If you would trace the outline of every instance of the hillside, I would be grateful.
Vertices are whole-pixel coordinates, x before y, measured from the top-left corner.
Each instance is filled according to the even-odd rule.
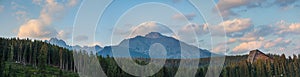
[[[98,53],[98,54],[102,56],[108,56],[106,55],[113,56],[112,50],[114,49],[114,52],[119,53],[125,52],[127,49],[130,53],[130,56],[121,54],[118,54],[114,55],[116,57],[125,57],[144,58],[149,58],[150,47],[155,44],[161,44],[166,51],[167,53],[167,58],[172,59],[192,58],[206,58],[211,56],[212,55],[216,55],[207,50],[201,49],[195,46],[189,45],[183,42],[172,37],[165,36],[157,32],[151,32],[143,36],[137,36],[133,38],[126,39],[120,42],[120,44],[115,46],[111,46],[103,47],[105,48]],[[160,51],[156,52],[156,53],[160,54],[162,50],[159,52]],[[159,58],[159,56],[157,57],[151,57],[154,58]]]
[[[252,50],[252,52],[251,50],[247,59],[247,61],[251,63],[256,62],[259,60],[268,61],[268,60],[273,61],[273,58],[269,56],[258,50]]]
[[[75,72],[74,65],[73,55],[72,51],[68,50],[68,49],[49,44],[42,41],[32,40],[28,39],[8,38],[0,38],[0,52],[1,50],[0,59],[0,68],[2,68],[0,71],[0,75],[1,77],[5,77],[13,75],[24,76],[24,74],[28,74],[32,76],[40,75],[41,76],[58,76],[57,72],[64,71]],[[71,73],[74,74],[76,77],[76,73]],[[61,74],[62,75],[66,73]]]

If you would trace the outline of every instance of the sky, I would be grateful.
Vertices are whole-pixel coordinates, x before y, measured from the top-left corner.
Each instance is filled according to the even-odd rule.
[[[37,39],[38,40],[47,40],[54,37],[65,40],[70,45],[91,46],[96,45],[105,46],[116,45],[123,40],[146,34],[154,31],[159,32],[167,36],[173,37],[189,44],[218,53],[233,55],[247,54],[250,50],[259,49],[266,53],[291,55],[296,54],[300,54],[300,34],[300,0],[213,0],[202,0],[202,2],[183,0],[114,0],[116,1],[103,0],[96,2],[85,0],[0,0],[0,37],[5,37],[9,38],[13,37]]]

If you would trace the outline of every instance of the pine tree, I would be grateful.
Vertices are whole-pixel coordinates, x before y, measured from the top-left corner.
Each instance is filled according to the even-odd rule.
[[[11,62],[13,62],[14,54],[14,49],[13,45],[10,45],[10,46],[9,59],[7,59]]]
[[[45,77],[45,68],[46,70],[47,57],[48,49],[47,44],[43,44],[43,45],[40,52],[41,52],[39,55],[39,62],[38,62],[41,74],[44,75],[44,77]]]

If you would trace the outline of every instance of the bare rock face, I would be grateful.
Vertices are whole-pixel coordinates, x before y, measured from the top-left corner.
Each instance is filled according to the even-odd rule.
[[[153,39],[163,37],[160,33],[156,32],[151,32],[148,34],[144,36],[147,38],[155,38]]]
[[[273,59],[267,55],[260,51],[256,49],[257,50],[254,50],[250,51],[249,56],[248,55],[247,61],[251,63],[256,62],[258,60],[267,61],[268,60],[273,61]]]
[[[173,59],[192,58],[206,58],[212,56],[218,56],[215,54],[210,52],[210,51],[203,49],[197,47],[192,45],[189,45],[179,40],[172,37],[167,36],[163,35],[158,32],[151,32],[143,36],[136,36],[136,37],[123,40],[118,44],[120,45],[112,46],[108,46],[104,47],[104,49],[99,52],[98,51],[98,55],[105,56],[113,56],[113,55],[112,50],[114,49],[120,49],[120,51],[117,51],[115,50],[115,52],[125,52],[122,50],[129,50],[130,56],[121,54],[118,56],[114,56],[115,57],[123,57],[142,58],[150,58],[149,53],[150,55],[150,50],[149,52],[151,45],[152,45],[157,43],[162,45],[166,50],[168,59]],[[195,54],[200,56],[197,56],[196,57],[194,52],[199,52],[199,54]],[[156,57],[152,57],[155,58],[162,58],[158,56]],[[181,55],[184,53],[184,56]]]

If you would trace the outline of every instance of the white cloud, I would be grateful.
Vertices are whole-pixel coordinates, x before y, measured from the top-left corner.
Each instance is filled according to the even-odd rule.
[[[218,4],[217,2],[217,7],[213,9],[216,10],[216,8],[220,11],[222,16],[226,18],[228,18],[228,17],[236,15],[237,14],[233,12],[232,9],[237,8],[244,6],[249,7],[255,7],[260,6],[261,3],[265,1],[266,0],[219,0]]]
[[[291,43],[291,40],[286,40],[282,38],[277,38],[277,39],[269,41],[266,42],[264,46],[264,48],[278,47],[285,47]]]
[[[212,52],[220,54],[227,54],[227,52],[229,49],[225,47],[225,45],[226,44],[222,43],[218,45],[212,49]]]
[[[281,47],[286,47],[290,44],[291,44],[292,41],[291,40],[287,40],[283,38],[277,38],[273,40],[265,40],[260,38],[260,40],[255,41],[251,41],[243,42],[238,45],[232,49],[233,52],[231,53],[243,53],[251,50],[263,48],[266,49],[271,49]]]
[[[221,23],[219,24],[225,28],[225,30],[227,33],[240,32],[249,28],[252,26],[251,20],[248,18],[244,18],[246,19],[238,19],[228,20]]]
[[[237,42],[237,39],[233,38],[229,38],[229,41],[228,39],[227,44],[229,44]]]
[[[198,35],[201,35],[209,33],[208,32],[208,24],[198,25],[200,24],[191,23],[189,24],[188,24],[181,28],[179,32],[183,32],[184,34],[189,33],[194,33]]]
[[[72,6],[70,7],[77,5],[79,1],[80,0],[69,0],[68,5],[68,6]]]
[[[240,37],[244,35],[244,34],[252,29],[253,29],[254,26],[253,25],[251,19],[247,18],[235,18],[237,19],[227,20],[222,22],[215,26],[211,25],[208,24],[210,32],[211,31],[212,31],[212,35],[215,36],[224,36],[225,34],[230,37]]]
[[[179,13],[172,16],[173,19],[182,20],[187,20],[185,19],[189,20],[193,20],[196,16],[196,14],[195,13],[185,14],[181,14]]]
[[[243,42],[247,42],[251,41],[260,40],[260,41],[266,39],[263,37],[267,37],[266,36],[274,34],[277,30],[275,26],[261,25],[263,26],[259,26],[251,28],[247,31],[245,31],[245,32],[242,36],[236,37],[232,37],[238,40],[239,41]]]
[[[231,53],[243,53],[254,49],[258,49],[262,47],[260,46],[264,46],[262,44],[264,43],[261,41],[252,41],[250,42],[244,42],[240,44],[232,49],[233,52]]]
[[[300,34],[300,23],[290,23],[292,24],[287,23],[284,21],[280,21],[277,25],[279,26],[280,32],[279,30],[278,34],[284,34],[289,33]]]
[[[196,42],[196,37],[199,36],[203,35],[208,34],[209,30],[208,29],[208,24],[199,25],[194,23],[189,23],[191,24],[188,24],[182,27],[178,32],[178,38],[182,41],[186,42],[187,43],[196,43],[197,41]]]
[[[52,27],[50,26],[46,26],[39,20],[31,19],[33,20],[30,20],[24,24],[22,25],[21,26],[19,30],[18,36],[22,38],[37,38],[45,40],[49,38],[50,37],[55,37],[57,35],[57,31]]]
[[[238,15],[235,10],[238,8],[243,8],[239,10],[247,10],[251,8],[260,7],[266,7],[277,6],[281,8],[279,9],[284,9],[294,7],[293,4],[297,2],[298,1],[300,0],[219,0],[217,4],[217,7],[213,9],[214,11],[218,10],[220,11],[222,16],[226,19],[230,18],[228,17],[236,16]]]
[[[63,31],[59,32],[53,28],[54,27],[50,25],[52,24],[54,20],[57,20],[63,17],[64,12],[67,7],[68,3],[65,4],[57,2],[54,0],[49,0],[43,1],[37,0],[33,0],[33,3],[39,4],[43,2],[42,10],[40,11],[40,15],[38,18],[34,19],[30,19],[26,22],[20,26],[18,36],[22,38],[27,38],[27,37],[39,39],[46,39],[54,37],[63,37],[63,36],[65,33]],[[18,12],[15,14],[19,14],[22,15],[27,13],[25,12]],[[17,4],[13,2],[12,4],[17,5]]]
[[[134,37],[140,35],[145,35],[151,32],[158,32],[163,34],[168,35],[173,33],[171,29],[170,29],[165,25],[152,21],[148,22],[145,22],[137,26],[132,27],[130,31],[131,32],[132,32],[130,36],[129,37],[129,38]],[[172,36],[171,34],[170,36]]]
[[[239,41],[246,42],[258,40],[264,40],[264,37],[263,36],[259,36],[259,34],[257,34],[254,32],[251,32],[247,33],[242,37],[237,38]]]
[[[240,10],[247,10],[251,8],[260,7],[270,7],[276,5],[274,6],[279,6],[280,9],[285,9],[293,7],[292,4],[293,4],[298,1],[300,0],[270,0],[272,1],[268,0],[219,0],[217,4],[217,8],[214,8],[214,10],[218,10],[217,9],[221,12],[221,15],[226,19],[230,17],[238,15],[236,12],[237,11],[233,11],[234,9],[243,7],[245,8]]]
[[[249,4],[252,2],[252,0],[219,0],[219,3],[218,1],[217,5],[220,11],[221,10],[230,10],[230,9],[242,6]],[[253,1],[257,1],[258,0],[253,0]]]
[[[59,30],[57,37],[61,39],[64,39],[65,40],[70,38],[71,37],[71,33],[72,32],[68,31],[61,30],[60,32]]]

